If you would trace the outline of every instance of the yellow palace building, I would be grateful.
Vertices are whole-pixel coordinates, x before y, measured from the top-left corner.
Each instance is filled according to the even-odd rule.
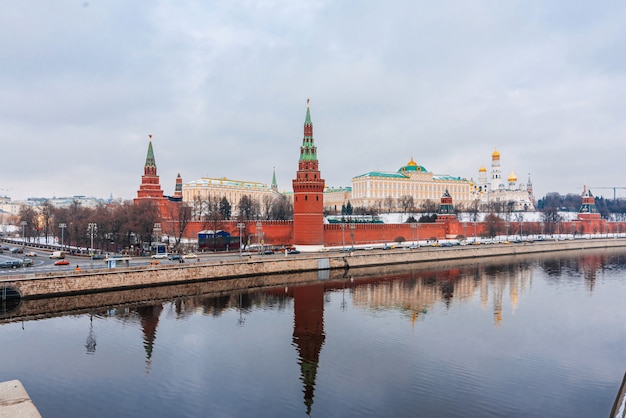
[[[427,200],[438,202],[447,189],[456,204],[466,204],[475,199],[473,182],[464,178],[445,175],[436,175],[428,171],[424,166],[418,165],[412,158],[407,164],[395,172],[377,171],[372,171],[352,178],[352,187],[350,199],[352,207],[369,207],[387,210],[397,210],[402,208],[402,200],[410,196],[413,200],[413,206],[417,207]]]

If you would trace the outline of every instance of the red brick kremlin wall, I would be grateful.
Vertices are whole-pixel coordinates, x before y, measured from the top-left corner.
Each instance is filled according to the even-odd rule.
[[[428,223],[412,224],[408,223],[396,224],[346,224],[342,232],[341,224],[323,224],[324,247],[335,247],[357,245],[394,244],[400,236],[404,238],[403,242],[407,245],[414,241],[419,240],[423,241],[431,239],[443,240],[447,238],[454,238],[458,235],[465,235],[470,241],[475,235],[480,238],[487,227],[483,222],[476,222],[476,235],[474,231],[474,223],[453,221],[444,223]],[[607,222],[601,218],[591,220],[580,220],[560,223],[558,232],[555,227],[551,234],[573,234],[580,235],[589,234],[626,233],[626,222]],[[293,245],[293,221],[261,221],[261,229],[265,245],[280,247]],[[510,222],[508,234],[511,238],[520,234],[520,228],[524,236],[541,234],[550,235],[547,225],[539,222]],[[201,230],[212,229],[204,222],[192,222],[187,225],[185,232],[185,237],[192,240],[197,239],[197,235]],[[257,244],[257,221],[245,222],[244,241],[251,236],[251,242]],[[229,232],[233,236],[239,236],[239,231],[237,227],[238,220],[223,221],[219,225],[219,229]],[[162,223],[163,233],[167,233],[166,225]],[[506,235],[504,230],[501,235]]]

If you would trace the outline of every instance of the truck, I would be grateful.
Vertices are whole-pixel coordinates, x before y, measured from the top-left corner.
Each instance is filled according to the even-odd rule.
[[[63,251],[53,251],[51,255],[48,257],[51,259],[64,259],[65,257],[65,252]]]

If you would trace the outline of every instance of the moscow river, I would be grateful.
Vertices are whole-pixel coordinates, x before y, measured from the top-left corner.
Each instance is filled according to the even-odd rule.
[[[21,302],[22,317],[10,311],[0,314],[0,381],[20,379],[43,417],[363,417],[608,417],[626,369],[626,251],[567,251],[545,255],[476,259],[464,264],[420,264],[313,275],[311,284],[250,290],[233,293],[188,295],[179,288],[162,288],[164,297],[142,300],[140,290],[129,303],[127,294],[104,294],[105,302],[85,310],[81,297]]]

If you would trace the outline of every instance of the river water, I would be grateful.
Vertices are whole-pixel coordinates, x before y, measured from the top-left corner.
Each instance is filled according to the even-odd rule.
[[[463,264],[408,265],[322,275],[310,284],[259,289],[229,293],[187,295],[178,288],[167,297],[121,302],[125,294],[107,294],[104,304],[88,308],[75,297],[22,303],[20,314],[10,311],[0,316],[0,381],[20,379],[43,417],[318,417],[608,417],[626,368],[626,251],[567,252],[529,257],[486,258]]]

